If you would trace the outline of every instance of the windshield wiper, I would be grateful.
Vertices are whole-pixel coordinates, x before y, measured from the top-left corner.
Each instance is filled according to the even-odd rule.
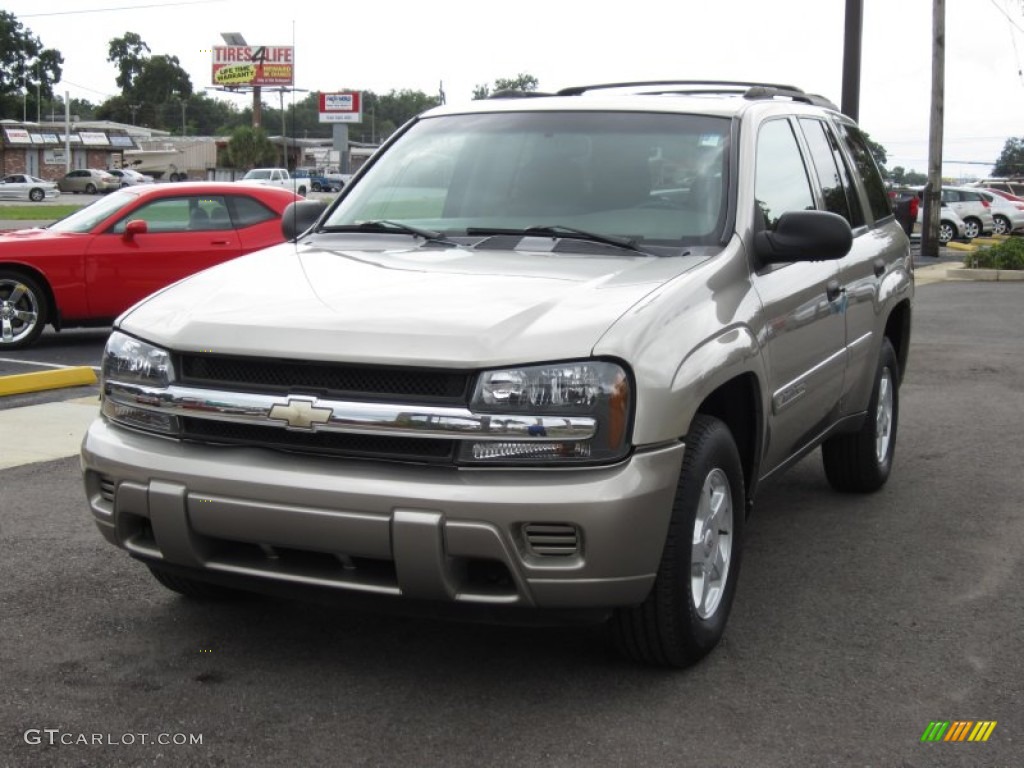
[[[377,232],[381,233],[398,232],[415,236],[430,242],[462,247],[460,243],[450,240],[441,232],[418,227],[393,220],[370,220],[355,224],[328,226],[322,227],[316,231],[328,233],[357,232]]]
[[[535,225],[523,229],[499,228],[467,228],[466,235],[534,235],[580,239],[613,246],[645,255],[653,255],[637,246],[635,239],[626,237],[596,233],[561,225]]]

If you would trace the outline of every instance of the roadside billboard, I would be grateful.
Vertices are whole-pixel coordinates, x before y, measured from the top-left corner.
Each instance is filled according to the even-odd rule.
[[[289,86],[294,84],[294,50],[292,46],[239,46],[228,45],[212,47],[212,81],[214,85],[229,87],[264,86],[284,85]]]
[[[319,123],[361,123],[361,94],[357,92],[319,93]]]

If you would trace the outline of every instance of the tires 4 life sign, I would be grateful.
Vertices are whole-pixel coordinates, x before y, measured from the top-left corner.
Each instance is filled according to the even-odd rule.
[[[319,123],[361,123],[361,94],[357,92],[342,92],[340,93],[319,93]]]
[[[226,86],[253,86],[292,85],[294,81],[294,49],[290,46],[214,46],[212,52],[212,80],[215,85]]]

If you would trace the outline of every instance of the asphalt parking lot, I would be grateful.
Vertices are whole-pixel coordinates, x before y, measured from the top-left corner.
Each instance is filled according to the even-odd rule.
[[[0,661],[5,694],[0,697],[0,765],[306,765],[319,763],[364,766],[798,766],[1019,766],[1024,752],[1024,663],[1020,652],[1024,615],[1019,586],[1024,580],[1024,463],[1018,429],[1024,406],[1024,308],[1020,284],[940,283],[918,289],[910,365],[902,388],[900,431],[894,477],[882,491],[869,497],[839,496],[828,489],[817,452],[762,492],[748,530],[744,567],[725,643],[697,667],[680,673],[635,666],[615,658],[600,627],[538,628],[464,624],[365,613],[321,605],[258,598],[223,604],[196,605],[162,590],[139,564],[101,540],[88,517],[74,455],[0,470]],[[106,332],[82,331],[17,354],[81,362],[99,354]],[[921,743],[922,733],[935,720],[995,721],[997,725],[986,743]],[[19,436],[3,434],[0,452]]]

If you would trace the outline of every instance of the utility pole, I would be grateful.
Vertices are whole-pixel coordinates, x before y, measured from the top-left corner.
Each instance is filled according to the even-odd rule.
[[[854,120],[859,120],[860,82],[863,18],[863,0],[846,0],[846,7],[842,87],[842,112]]]
[[[921,251],[923,256],[937,258],[939,254],[938,230],[940,219],[944,106],[945,4],[945,0],[933,0],[933,26],[932,81],[929,144],[928,181],[924,191],[924,200]]]

